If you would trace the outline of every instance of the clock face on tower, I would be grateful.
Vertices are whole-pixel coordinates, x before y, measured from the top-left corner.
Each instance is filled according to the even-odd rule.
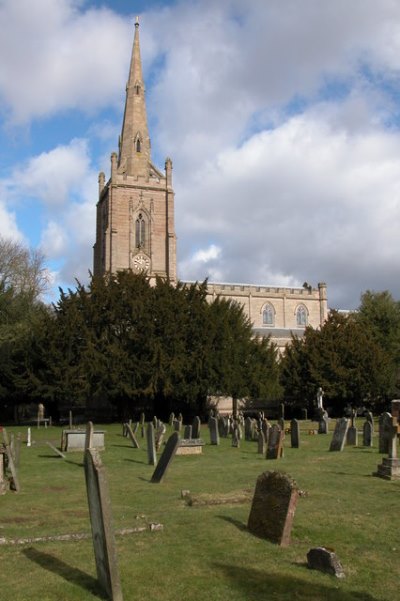
[[[145,255],[142,253],[138,253],[140,254],[135,255],[133,259],[133,271],[137,273],[142,272],[146,272],[149,270],[150,266],[150,259]]]

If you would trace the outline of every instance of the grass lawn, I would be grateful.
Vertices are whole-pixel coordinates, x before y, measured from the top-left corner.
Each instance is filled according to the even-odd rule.
[[[377,435],[372,448],[345,448],[341,454],[328,452],[332,434],[308,436],[309,422],[301,422],[301,448],[290,449],[290,437],[286,438],[285,457],[272,462],[257,454],[257,443],[242,441],[240,449],[232,448],[230,439],[222,439],[219,447],[210,445],[207,427],[203,426],[202,432],[206,445],[201,456],[176,456],[162,484],[149,483],[154,468],[148,465],[145,439],[138,437],[142,449],[133,449],[129,440],[122,437],[121,425],[106,425],[106,451],[101,454],[108,476],[115,529],[128,528],[152,522],[163,523],[164,531],[117,536],[116,541],[124,601],[263,601],[267,600],[394,601],[400,598],[398,575],[400,543],[396,527],[400,496],[400,482],[390,482],[372,476],[382,457],[377,450]],[[33,428],[32,437],[35,442],[30,449],[23,443],[19,474],[21,493],[8,492],[0,498],[0,538],[10,539],[90,532],[90,527],[81,453],[67,453],[67,460],[57,457],[44,442],[48,440],[59,446],[62,428]],[[2,571],[0,601],[74,601],[102,599],[97,583],[91,539],[65,542],[39,542],[21,545],[1,545]],[[273,469],[283,470],[294,478],[305,495],[299,498],[292,533],[292,544],[285,549],[253,536],[245,529],[251,503],[187,506],[181,498],[181,490],[188,489],[194,495],[225,495],[254,489],[256,479],[261,472]],[[335,550],[344,568],[347,577],[342,580],[306,568],[306,553],[313,546],[325,546]],[[21,431],[25,440],[26,428],[8,428],[8,433]]]

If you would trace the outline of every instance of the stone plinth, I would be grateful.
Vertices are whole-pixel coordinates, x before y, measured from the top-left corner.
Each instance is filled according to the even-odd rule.
[[[377,471],[374,475],[384,479],[391,480],[400,480],[400,460],[397,458],[383,458],[382,463],[377,467]]]

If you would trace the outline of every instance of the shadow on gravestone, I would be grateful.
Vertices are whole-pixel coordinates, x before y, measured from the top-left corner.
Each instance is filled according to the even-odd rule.
[[[108,486],[104,469],[98,452],[89,447],[85,450],[84,459],[84,464],[87,493],[95,559],[98,580],[102,589],[109,597],[111,601],[123,601],[116,554],[115,543]],[[88,427],[88,437],[90,436]]]

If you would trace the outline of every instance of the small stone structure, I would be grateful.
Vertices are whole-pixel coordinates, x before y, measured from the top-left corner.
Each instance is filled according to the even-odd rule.
[[[76,451],[83,451],[85,448],[85,444],[86,430],[80,429],[65,429],[62,431],[61,442],[61,452]],[[105,432],[104,430],[95,430],[93,433],[93,447],[99,451],[104,450],[105,448],[104,436]]]
[[[323,547],[317,547],[309,550],[307,556],[308,568],[318,570],[330,574],[339,578],[343,578],[345,575],[342,566],[335,553]]]
[[[202,454],[203,448],[205,444],[204,440],[200,439],[196,439],[190,438],[192,439],[180,439],[178,447],[176,451],[176,455],[187,455]]]

